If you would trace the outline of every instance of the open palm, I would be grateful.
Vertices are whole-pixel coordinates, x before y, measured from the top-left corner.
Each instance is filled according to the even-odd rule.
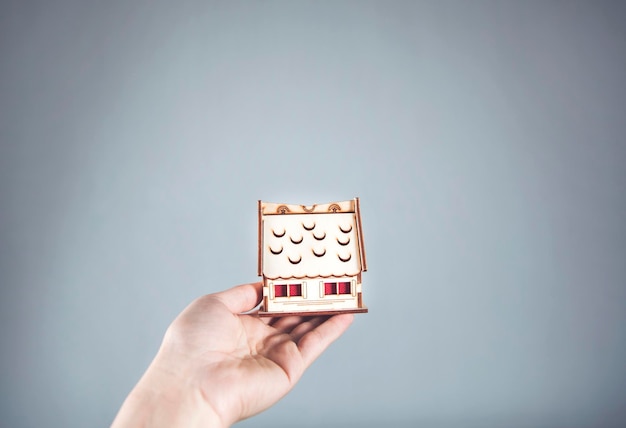
[[[261,299],[261,283],[242,285],[223,292],[201,297],[188,306],[171,325],[166,334],[155,363],[166,370],[186,379],[201,395],[203,402],[216,413],[224,424],[228,425],[264,410],[284,396],[295,384],[309,365],[337,338],[346,330],[354,317],[348,314],[337,315],[330,317],[306,317],[294,316],[275,318],[260,318],[254,314],[240,314],[255,307]]]

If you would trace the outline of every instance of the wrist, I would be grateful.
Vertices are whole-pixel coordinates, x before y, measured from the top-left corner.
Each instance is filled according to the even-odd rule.
[[[111,428],[142,427],[148,428],[173,427],[215,427],[219,428],[226,427],[217,413],[207,404],[199,390],[185,380],[194,378],[172,373],[161,369],[154,362],[126,399],[113,423]]]

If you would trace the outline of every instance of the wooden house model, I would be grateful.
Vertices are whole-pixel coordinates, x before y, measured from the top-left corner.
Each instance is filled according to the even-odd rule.
[[[359,199],[309,206],[290,204],[280,204],[258,201],[258,274],[263,280],[263,296],[259,316],[316,315],[343,313],[360,313],[369,311],[362,301],[361,273],[367,269],[360,214]]]

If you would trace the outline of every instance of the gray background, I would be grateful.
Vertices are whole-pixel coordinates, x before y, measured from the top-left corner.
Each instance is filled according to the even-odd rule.
[[[331,426],[524,427],[600,427],[626,424],[626,144],[626,15],[620,2],[341,2],[63,1],[3,1],[0,11],[0,380],[0,425],[10,427],[81,427],[109,425],[125,396],[150,362],[170,321],[195,297],[256,279],[256,200],[311,204],[361,197],[365,239],[370,270],[364,276],[364,299],[372,312],[358,317],[348,333],[315,363],[292,393],[268,412],[239,424],[243,427]]]

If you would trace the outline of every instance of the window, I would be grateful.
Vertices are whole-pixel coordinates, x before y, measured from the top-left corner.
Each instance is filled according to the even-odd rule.
[[[324,295],[340,295],[351,294],[351,281],[345,281],[341,282],[324,282]]]
[[[285,297],[298,296],[302,296],[302,283],[296,283],[292,284],[274,284],[274,293],[275,297]]]

